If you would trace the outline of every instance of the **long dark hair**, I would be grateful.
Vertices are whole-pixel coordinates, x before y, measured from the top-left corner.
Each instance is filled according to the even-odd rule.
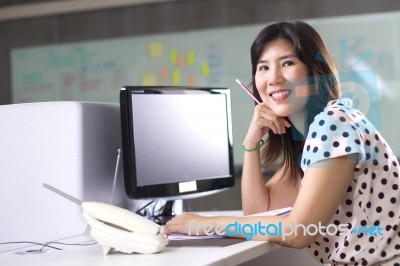
[[[276,39],[283,38],[289,41],[294,47],[297,57],[307,66],[309,75],[309,82],[316,86],[317,90],[317,94],[310,96],[306,106],[305,127],[306,135],[310,125],[313,121],[315,116],[323,110],[329,101],[340,97],[340,89],[337,81],[334,75],[336,69],[330,56],[320,36],[315,29],[306,23],[299,21],[288,21],[275,23],[267,26],[258,34],[251,47],[252,79],[252,84],[254,95],[261,101],[262,101],[255,84],[255,75],[259,58],[266,44]],[[262,152],[262,157],[267,165],[277,165],[279,168],[284,167],[284,173],[289,172],[290,180],[294,181],[303,176],[303,172],[300,166],[300,159],[306,136],[302,136],[293,126],[282,135],[274,134],[270,129],[268,132],[268,138]]]

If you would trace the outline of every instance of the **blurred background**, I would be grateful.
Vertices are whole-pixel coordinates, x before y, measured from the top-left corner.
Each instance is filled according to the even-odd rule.
[[[269,23],[282,20],[304,20],[314,26],[322,36],[338,67],[338,74],[346,97],[350,97],[378,128],[397,154],[400,154],[400,143],[397,136],[400,126],[393,113],[399,112],[400,54],[400,0],[324,0],[112,0],[0,0],[0,105],[19,103],[47,101],[88,101],[118,103],[120,88],[125,85],[161,85],[227,87],[231,89],[234,145],[234,158],[239,174],[242,158],[241,144],[253,111],[254,104],[235,82],[236,77],[247,85],[251,79],[250,46],[257,33]],[[239,209],[240,197],[235,197],[236,203],[229,202],[220,208]]]

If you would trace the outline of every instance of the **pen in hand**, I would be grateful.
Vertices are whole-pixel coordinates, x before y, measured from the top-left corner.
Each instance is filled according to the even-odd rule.
[[[242,83],[241,83],[239,79],[236,79],[236,81],[245,92],[258,104],[262,103],[252,94],[252,92]],[[285,127],[289,127],[291,126],[290,123],[289,124],[285,118],[281,118],[287,123],[285,123]],[[281,137],[282,142],[283,144],[282,134]]]
[[[241,83],[239,79],[236,79],[236,81],[241,87],[244,91],[248,93],[251,98],[258,104],[262,103],[251,93],[251,91],[242,83]]]

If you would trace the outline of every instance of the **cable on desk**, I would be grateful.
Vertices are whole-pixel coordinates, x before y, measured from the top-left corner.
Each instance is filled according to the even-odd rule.
[[[41,250],[42,249],[47,246],[47,247],[52,248],[58,250],[63,250],[60,248],[56,248],[58,247],[51,246],[46,243],[41,243],[29,241],[13,241],[9,242],[0,242],[0,245],[4,245],[17,244],[29,244],[38,245],[42,246]]]
[[[145,205],[135,212],[135,213],[140,215],[144,216],[146,216],[142,214],[141,211],[151,204],[155,202],[153,201],[151,201]]]
[[[174,201],[168,201],[164,202],[160,201],[155,201],[153,200],[146,204],[142,207],[138,209],[135,213],[144,217],[160,225],[163,225],[175,216],[174,209],[173,211]],[[186,201],[183,201],[184,205],[184,209],[189,212],[189,207]]]
[[[66,245],[83,246],[87,246],[96,244],[97,242],[93,240],[88,240],[90,241],[87,241],[79,243],[67,243],[55,241],[51,241],[44,243],[35,242],[31,241],[16,241],[4,242],[0,242],[0,245],[20,244],[30,244],[42,246],[41,248],[36,251],[41,252],[42,252],[45,247],[54,248],[52,249],[61,250],[63,249],[53,246],[53,244],[60,245]]]
[[[67,243],[55,241],[51,241],[46,243],[45,245],[48,246],[48,244],[54,244],[70,246],[88,246],[97,244],[98,243],[94,240],[89,240],[89,241],[78,243]],[[42,249],[46,246],[44,246],[39,250],[42,251]]]

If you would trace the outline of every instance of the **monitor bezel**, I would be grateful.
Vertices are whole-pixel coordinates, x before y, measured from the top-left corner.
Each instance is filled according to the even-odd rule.
[[[123,86],[120,92],[120,111],[121,121],[122,147],[124,178],[125,191],[128,197],[132,199],[162,199],[169,200],[195,198],[215,193],[234,186],[235,182],[234,170],[233,149],[232,122],[230,94],[230,90],[226,88],[196,87],[170,86]],[[221,177],[202,180],[196,180],[197,191],[179,192],[179,182],[153,185],[137,186],[135,166],[135,153],[132,106],[132,94],[159,94],[158,90],[180,90],[187,91],[192,93],[196,90],[209,92],[211,94],[223,94],[226,98],[226,103],[227,125],[229,160],[229,175],[225,177]]]

